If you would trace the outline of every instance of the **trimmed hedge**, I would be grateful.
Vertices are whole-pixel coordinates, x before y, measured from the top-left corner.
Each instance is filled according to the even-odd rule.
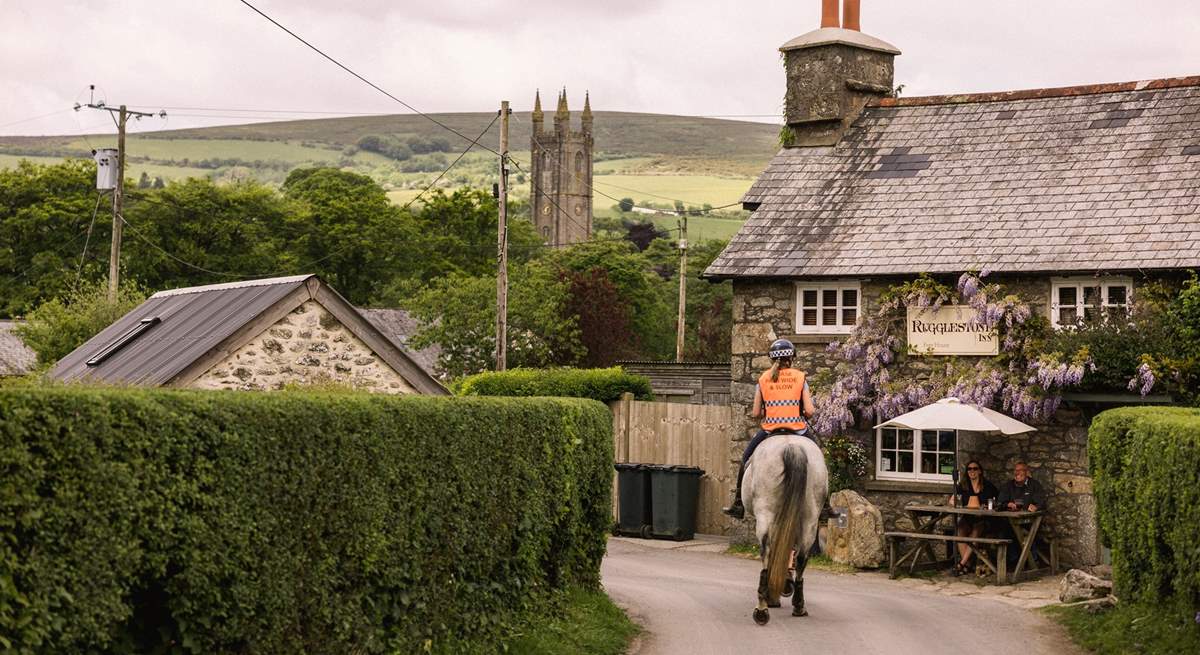
[[[1135,407],[1109,410],[1096,417],[1089,431],[1089,456],[1101,532],[1113,552],[1114,579],[1121,598],[1153,603],[1176,600],[1200,610],[1200,409]]]
[[[617,400],[626,392],[633,393],[637,400],[654,400],[649,378],[624,372],[619,366],[605,369],[517,369],[501,372],[486,372],[467,377],[458,386],[458,394],[466,396],[531,396],[591,398],[606,403]]]
[[[0,388],[0,652],[360,653],[438,651],[456,639],[491,641],[505,636],[521,613],[536,609],[551,590],[580,586],[597,589],[611,500],[611,417],[605,406],[585,400],[392,397],[371,394],[294,392],[277,393]]]

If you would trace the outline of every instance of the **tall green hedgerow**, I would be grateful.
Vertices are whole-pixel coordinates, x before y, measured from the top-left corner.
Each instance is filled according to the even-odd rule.
[[[1114,579],[1119,597],[1154,604],[1177,600],[1194,611],[1200,610],[1200,478],[1200,409],[1139,407],[1109,410],[1096,417],[1089,431],[1089,456],[1101,532],[1113,552]]]
[[[458,385],[458,393],[465,396],[552,396],[589,398],[607,403],[619,399],[624,392],[632,393],[639,400],[653,400],[653,395],[649,379],[643,376],[626,373],[619,367],[601,369],[517,369],[501,372],[487,372],[467,377]]]
[[[510,633],[516,619],[562,588],[597,588],[611,495],[611,417],[604,406],[586,400],[404,397],[300,391],[280,394],[51,388],[0,388],[0,652],[360,653],[437,652],[456,639],[496,644]]]

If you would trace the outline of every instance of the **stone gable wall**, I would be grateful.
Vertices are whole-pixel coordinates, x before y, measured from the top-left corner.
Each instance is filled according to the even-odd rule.
[[[1058,540],[1062,562],[1084,566],[1100,560],[1098,533],[1087,458],[1087,429],[1090,419],[1066,403],[1049,425],[1037,425],[1038,432],[1014,437],[996,437],[963,433],[960,437],[960,457],[980,459],[986,475],[997,485],[1011,478],[1012,464],[1021,459],[1029,464],[1032,476],[1046,487],[1051,508],[1042,528]],[[731,400],[735,417],[741,417],[740,427],[731,445],[730,458],[736,463],[758,424],[748,417],[758,375],[771,366],[765,352],[775,338],[789,338],[797,347],[796,365],[807,373],[814,393],[825,393],[833,381],[834,359],[826,349],[837,336],[795,334],[795,281],[734,281],[731,375]],[[906,528],[908,520],[902,509],[907,502],[945,502],[952,488],[950,484],[912,483],[874,480],[875,435],[867,421],[848,432],[867,446],[871,466],[860,492],[882,511],[887,529]],[[1035,314],[1048,313],[1051,283],[1050,276],[990,277],[1029,301]],[[860,313],[866,317],[878,309],[880,295],[899,281],[895,279],[865,279],[861,281]],[[893,380],[903,377],[928,378],[939,357],[913,358],[904,368],[894,371]],[[750,535],[751,520],[734,532],[739,536]],[[957,277],[941,280],[952,285]]]
[[[203,389],[277,390],[290,383],[306,384],[326,382],[346,383],[365,390],[387,393],[416,393],[415,389],[315,300],[309,300],[203,374],[189,386]]]

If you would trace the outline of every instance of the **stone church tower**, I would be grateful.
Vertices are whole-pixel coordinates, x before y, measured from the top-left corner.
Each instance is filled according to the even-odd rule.
[[[581,118],[581,132],[571,131],[565,88],[558,99],[553,132],[543,131],[544,116],[541,106],[539,92],[535,97],[535,106],[531,116],[532,126],[531,160],[532,164],[531,197],[534,224],[538,233],[548,245],[559,246],[585,241],[591,236],[593,220],[592,194],[593,166],[593,118],[590,106],[590,98],[585,95],[585,103]]]

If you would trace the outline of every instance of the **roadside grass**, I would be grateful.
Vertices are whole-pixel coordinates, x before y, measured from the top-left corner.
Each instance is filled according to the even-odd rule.
[[[809,557],[807,568],[840,574],[857,573],[858,569],[848,564],[836,562],[823,553]],[[730,545],[725,553],[746,559],[760,559],[759,546],[752,544],[735,544]]]
[[[1200,654],[1200,627],[1192,610],[1177,606],[1163,605],[1123,604],[1099,614],[1091,614],[1081,607],[1051,606],[1040,610],[1066,627],[1072,639],[1082,647],[1100,655],[1123,655],[1132,653],[1150,655]]]
[[[503,645],[506,652],[522,655],[618,655],[625,652],[631,640],[641,629],[626,616],[625,612],[615,605],[603,591],[575,589],[566,592],[555,599],[549,612],[531,618],[521,634]]]

